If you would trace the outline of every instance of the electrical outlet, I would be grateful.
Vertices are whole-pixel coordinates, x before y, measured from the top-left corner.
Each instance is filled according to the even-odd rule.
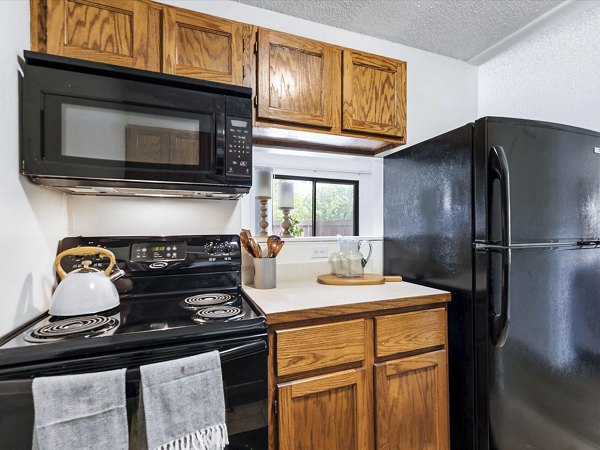
[[[328,257],[327,252],[327,247],[313,247],[312,250],[312,258],[326,258]]]

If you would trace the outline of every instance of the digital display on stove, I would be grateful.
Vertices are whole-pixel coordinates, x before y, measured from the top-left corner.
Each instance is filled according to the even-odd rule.
[[[160,245],[153,243],[136,243],[132,245],[130,261],[146,262],[167,261],[185,260],[187,256],[187,244],[184,242],[161,242]]]

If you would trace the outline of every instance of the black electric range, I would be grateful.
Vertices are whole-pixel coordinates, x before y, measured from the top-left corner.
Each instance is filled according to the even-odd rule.
[[[244,448],[257,450],[266,448],[267,350],[267,326],[265,316],[241,291],[241,253],[238,235],[205,235],[201,236],[140,237],[68,237],[60,242],[58,252],[78,246],[95,246],[107,248],[115,254],[118,266],[126,275],[115,281],[121,304],[116,308],[96,314],[71,317],[54,317],[45,313],[0,339],[0,395],[5,406],[0,407],[0,435],[16,430],[12,448],[26,448],[29,444],[28,427],[32,426],[33,414],[30,385],[34,377],[83,373],[127,367],[128,397],[134,411],[139,389],[139,365],[179,358],[207,351],[219,350],[221,355],[231,449]],[[93,267],[104,269],[108,263],[103,258],[69,256],[62,259],[62,267],[67,272],[80,267],[83,259],[91,259]]]

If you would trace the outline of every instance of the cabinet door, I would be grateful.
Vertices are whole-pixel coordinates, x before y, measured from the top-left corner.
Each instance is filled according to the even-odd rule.
[[[125,66],[160,71],[160,26],[162,18],[162,10],[141,0],[47,0],[46,36],[48,53]]]
[[[339,93],[339,64],[336,73],[334,61],[335,53],[334,47],[320,42],[268,30],[260,29],[258,41],[258,104],[257,117],[261,119],[274,120],[329,128],[333,127],[333,103],[336,97],[336,88]]]
[[[375,364],[376,414],[376,432],[377,450],[449,450],[447,357],[446,350]]]
[[[405,137],[406,119],[406,62],[351,50],[343,50],[343,129],[349,131],[358,131],[377,134]]]
[[[353,369],[340,372],[278,385],[279,410],[278,414],[279,428],[279,450],[367,450],[372,448],[372,443],[368,441],[368,428],[371,421],[371,413],[368,409],[365,369]]]
[[[243,49],[242,26],[238,23],[172,7],[165,7],[164,47],[163,52],[163,71],[167,73],[234,84],[242,84],[243,78]]]

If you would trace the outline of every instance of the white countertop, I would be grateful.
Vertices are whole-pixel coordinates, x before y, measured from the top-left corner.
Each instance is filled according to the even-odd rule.
[[[307,280],[303,281],[290,281],[278,282],[278,287],[274,289],[257,289],[251,286],[246,285],[242,287],[246,293],[267,316],[288,312],[374,302],[389,300],[414,299],[416,297],[429,297],[449,294],[448,292],[406,282],[390,282],[380,285],[350,286],[335,286],[318,284],[316,280]]]

